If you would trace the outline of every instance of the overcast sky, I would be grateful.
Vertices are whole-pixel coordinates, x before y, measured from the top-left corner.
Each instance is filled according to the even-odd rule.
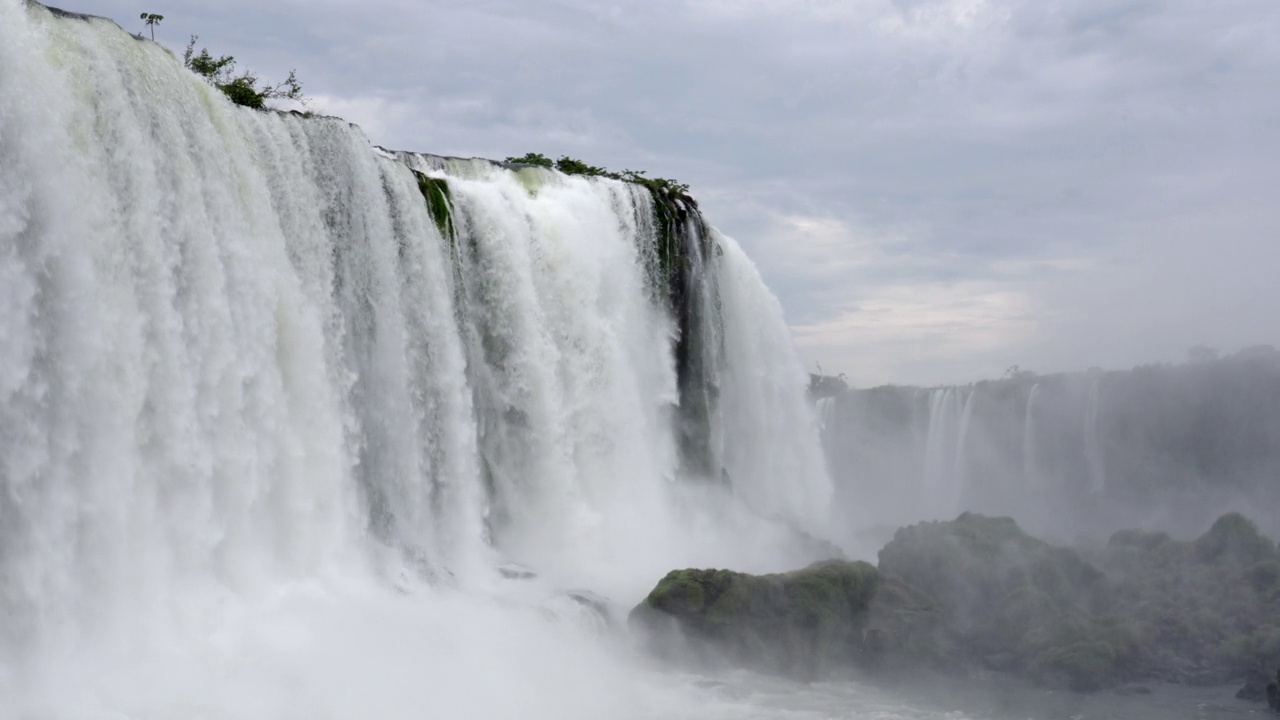
[[[377,145],[441,154],[498,158],[535,151],[619,169],[632,168],[690,183],[712,223],[742,243],[780,299],[808,366],[846,374],[853,385],[955,383],[999,376],[1011,365],[1043,373],[1181,360],[1189,347],[1203,343],[1230,352],[1252,344],[1280,344],[1280,0],[585,0],[136,0],[62,0],[66,9],[109,16],[136,33],[141,11],[164,14],[156,39],[180,51],[189,36],[271,78],[296,68],[313,109],[357,122]]]

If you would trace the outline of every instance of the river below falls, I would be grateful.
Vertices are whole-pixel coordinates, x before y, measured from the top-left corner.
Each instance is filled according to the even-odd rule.
[[[1199,720],[1272,716],[1263,704],[1235,699],[1239,685],[1204,687],[1152,684],[1090,694],[1036,688],[1015,680],[992,676],[968,679],[923,676],[889,682],[852,681],[848,680],[802,683],[741,672],[709,676],[684,676],[678,680],[697,690],[701,706],[688,717],[724,719],[797,720],[873,719],[878,720]]]

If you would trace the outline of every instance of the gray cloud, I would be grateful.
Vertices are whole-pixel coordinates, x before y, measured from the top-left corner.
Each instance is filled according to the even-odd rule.
[[[783,302],[805,355],[859,383],[965,381],[998,374],[1011,363],[1046,371],[1172,359],[1201,341],[1229,350],[1252,343],[1280,343],[1280,291],[1272,278],[1280,262],[1280,211],[1273,197],[1280,182],[1280,93],[1276,93],[1280,5],[1270,0],[1043,0],[653,0],[649,2],[486,0],[471,2],[198,2],[155,0],[149,10],[167,15],[159,36],[179,51],[189,33],[271,77],[296,67],[318,107],[359,122],[379,145],[451,154],[499,157],[534,150],[576,156],[615,168],[639,168],[691,182],[714,223],[743,243]],[[115,0],[70,8],[119,18],[132,31],[139,7]]]

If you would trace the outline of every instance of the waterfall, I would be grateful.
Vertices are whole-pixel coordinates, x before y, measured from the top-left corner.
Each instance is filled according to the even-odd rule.
[[[1022,469],[1023,473],[1022,482],[1027,488],[1034,489],[1040,486],[1040,482],[1036,440],[1036,403],[1038,394],[1040,390],[1040,383],[1034,383],[1031,388],[1027,397],[1022,428]]]
[[[947,518],[954,516],[958,510],[962,491],[963,465],[963,442],[967,424],[966,419],[971,411],[969,400],[973,394],[964,389],[947,387],[933,390],[929,397],[928,428],[924,453],[924,505],[929,508],[931,516]]]
[[[428,609],[449,642],[506,657],[491,629],[475,644],[468,631],[506,624],[448,604],[446,589],[484,598],[502,581],[496,569],[513,560],[564,586],[596,588],[631,603],[669,568],[697,563],[780,570],[812,558],[803,533],[822,533],[830,491],[803,368],[791,344],[779,305],[737,244],[706,224],[692,202],[609,179],[569,177],[544,169],[382,151],[342,119],[245,110],[184,69],[172,53],[103,19],[59,16],[34,3],[0,0],[0,572],[0,681],[42,692],[38,676],[16,679],[45,657],[57,678],[91,647],[117,648],[101,668],[151,667],[165,678],[167,653],[231,652],[245,642],[277,651],[321,641],[301,620],[236,624],[249,617],[291,618],[294,599],[332,623],[344,596],[381,609],[340,621],[373,624],[383,614],[420,630]],[[545,653],[543,631],[524,625],[511,631],[531,657]],[[135,701],[126,684],[92,697],[108,711]],[[50,690],[40,713],[88,700]],[[447,676],[447,654],[426,640],[413,661],[436,657]],[[186,696],[156,713],[205,706]],[[367,635],[399,642],[399,633],[377,626]],[[299,672],[314,689],[327,687],[321,675]],[[364,634],[334,638],[360,646]],[[564,668],[592,663],[584,653]]]
[[[965,503],[970,500],[968,484],[969,480],[967,441],[973,420],[975,399],[978,393],[978,389],[974,388],[967,391],[965,398],[957,436],[952,488],[950,497],[953,509],[959,511],[966,508]]]
[[[1096,377],[1089,386],[1085,410],[1083,433],[1083,446],[1088,475],[1090,492],[1097,493],[1103,491],[1106,486],[1105,467],[1099,439],[1100,387],[1102,381]]]

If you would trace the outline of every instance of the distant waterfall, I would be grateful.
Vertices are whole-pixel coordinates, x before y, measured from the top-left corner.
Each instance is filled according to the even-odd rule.
[[[931,391],[929,398],[929,409],[924,461],[923,505],[931,510],[931,514],[938,517],[951,517],[960,511],[959,503],[964,492],[964,446],[967,427],[972,411],[973,392],[965,388],[941,388]]]
[[[1082,431],[1084,442],[1084,452],[1088,468],[1089,484],[1090,490],[1095,493],[1100,492],[1106,488],[1106,478],[1104,460],[1099,435],[1100,397],[1100,379],[1094,379],[1089,386],[1088,395],[1084,417],[1084,426]]]
[[[824,404],[823,443],[835,484],[838,515],[850,526],[876,526],[949,516],[964,510],[1012,515],[1029,527],[1070,540],[1087,530],[1105,534],[1120,527],[1149,526],[1180,532],[1208,523],[1228,510],[1241,510],[1264,526],[1275,522],[1264,509],[1280,499],[1280,351],[1257,347],[1214,362],[1042,376],[1022,375],[960,387],[918,388],[889,386],[843,392]]]
[[[1029,488],[1034,489],[1041,485],[1036,430],[1036,401],[1040,388],[1040,384],[1036,382],[1031,388],[1026,401],[1022,434],[1023,483]]]
[[[978,394],[977,387],[966,391],[959,427],[953,474],[955,480],[951,485],[950,497],[952,509],[958,512],[964,509],[969,494],[968,481],[968,466],[967,439],[972,422],[976,398]]]

